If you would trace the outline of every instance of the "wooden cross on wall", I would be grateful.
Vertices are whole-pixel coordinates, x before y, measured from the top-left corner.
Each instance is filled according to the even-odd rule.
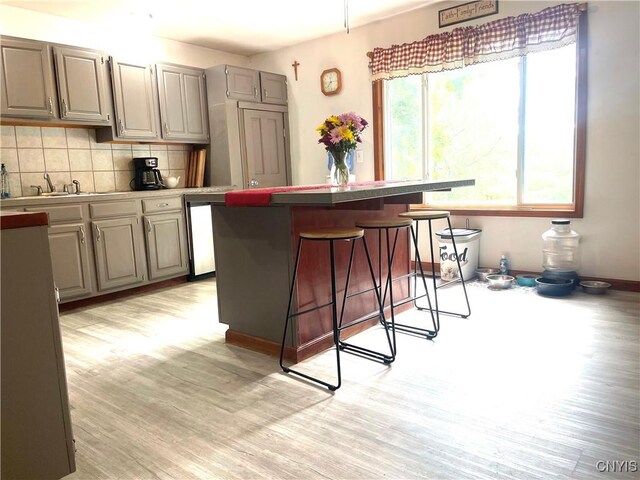
[[[295,60],[294,59],[294,63],[291,65],[294,69],[295,80],[297,81],[298,79],[298,72],[297,67],[301,64]]]

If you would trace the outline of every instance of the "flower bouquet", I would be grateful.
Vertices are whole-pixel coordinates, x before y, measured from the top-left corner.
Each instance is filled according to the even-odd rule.
[[[346,159],[350,151],[354,150],[361,141],[361,133],[369,123],[358,115],[352,112],[348,112],[340,115],[328,117],[316,130],[320,136],[318,143],[322,143],[333,158],[334,167],[332,170],[332,183],[335,185],[346,185],[349,180],[349,170],[347,166]]]

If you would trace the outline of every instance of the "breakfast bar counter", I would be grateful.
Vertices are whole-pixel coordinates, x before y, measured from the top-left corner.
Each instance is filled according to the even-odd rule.
[[[279,354],[299,232],[326,226],[353,226],[356,221],[382,218],[408,211],[410,204],[422,203],[422,192],[455,188],[474,185],[474,179],[447,181],[371,182],[351,184],[345,187],[332,187],[325,185],[186,194],[185,202],[207,202],[213,205],[213,220],[219,321],[229,325],[226,335],[226,342],[274,355]],[[313,244],[304,248],[300,261],[293,310],[306,310],[330,301],[330,274],[325,245]],[[329,307],[296,318],[287,334],[286,357],[292,361],[299,361],[333,345],[331,314]],[[357,246],[348,294],[371,289],[371,280],[363,248]],[[375,295],[371,292],[348,298],[344,321],[364,316],[376,310]],[[399,235],[393,270],[394,277],[408,273],[410,268],[408,231],[402,230]],[[349,252],[347,241],[336,244],[336,284],[344,286]],[[378,265],[378,235],[367,231],[366,237],[374,265]],[[376,323],[372,320],[358,325],[345,332],[347,337]],[[408,284],[406,280],[398,285],[399,299],[408,296]],[[339,298],[344,290],[343,286],[338,292]]]

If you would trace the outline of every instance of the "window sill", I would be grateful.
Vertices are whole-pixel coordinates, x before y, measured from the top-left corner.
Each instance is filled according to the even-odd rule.
[[[475,206],[456,206],[438,205],[416,204],[411,206],[411,210],[444,210],[449,211],[452,215],[463,216],[485,216],[508,217],[544,217],[553,218],[557,217],[570,218],[583,218],[583,212],[573,206],[569,207],[551,206],[547,208],[543,207],[515,207],[501,206],[497,207]]]

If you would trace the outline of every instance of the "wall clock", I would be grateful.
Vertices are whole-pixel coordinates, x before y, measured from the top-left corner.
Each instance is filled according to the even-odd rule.
[[[334,95],[340,92],[342,87],[341,72],[336,68],[331,68],[323,71],[320,77],[321,90],[324,95]]]

